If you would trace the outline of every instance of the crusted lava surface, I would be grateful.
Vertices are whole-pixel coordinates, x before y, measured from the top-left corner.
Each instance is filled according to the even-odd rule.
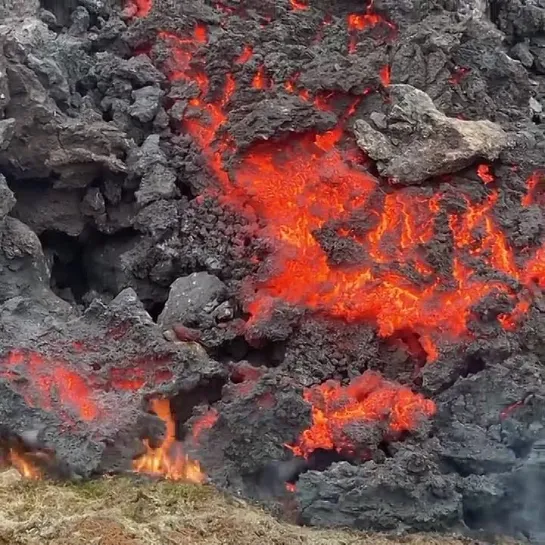
[[[232,493],[295,511],[301,523],[373,530],[492,532],[543,542],[545,488],[545,307],[544,60],[541,39],[545,9],[535,2],[462,0],[405,1],[245,0],[135,0],[123,5],[113,0],[75,0],[65,3],[0,0],[0,459],[31,477],[79,478],[126,471],[200,482],[208,479]]]

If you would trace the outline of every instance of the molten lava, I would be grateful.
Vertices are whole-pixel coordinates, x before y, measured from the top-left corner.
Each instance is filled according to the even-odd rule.
[[[203,483],[206,477],[198,462],[190,459],[184,452],[182,443],[176,440],[175,423],[171,413],[170,402],[166,399],[153,399],[151,403],[151,408],[156,415],[164,421],[166,428],[165,437],[159,447],[153,448],[145,439],[146,453],[133,461],[133,469],[137,472],[151,475],[164,477],[168,479],[197,483]]]
[[[89,422],[99,417],[100,407],[93,398],[93,390],[87,381],[65,361],[44,356],[36,352],[20,350],[13,350],[8,353],[7,357],[0,359],[0,376],[10,381],[30,406],[36,407],[48,411],[55,409],[57,413],[63,415],[67,421],[71,421],[75,415],[80,420]],[[22,377],[26,380],[16,380]]]
[[[128,5],[132,5],[134,10],[137,17],[144,17],[148,15],[152,8],[153,3],[152,0],[131,0]]]
[[[490,165],[484,164],[480,164],[477,168],[477,173],[479,177],[485,184],[492,183],[495,179],[495,178],[491,170],[491,169]]]
[[[211,428],[217,421],[219,416],[218,412],[214,409],[210,409],[195,422],[192,429],[192,437],[197,444],[201,436],[204,431]]]
[[[358,164],[358,153],[344,150],[341,144],[347,119],[357,109],[357,101],[349,108],[337,127],[324,134],[308,133],[273,142],[256,143],[247,151],[228,175],[223,166],[221,153],[230,148],[220,128],[227,118],[230,98],[236,92],[237,80],[231,73],[227,75],[223,96],[213,102],[204,102],[209,88],[204,67],[197,71],[199,46],[206,40],[206,31],[198,25],[191,39],[160,33],[160,38],[168,40],[172,50],[170,65],[171,78],[196,83],[201,94],[190,103],[195,112],[185,122],[185,129],[200,147],[209,167],[223,187],[225,203],[246,211],[249,206],[265,226],[263,236],[275,241],[268,278],[253,285],[254,294],[246,306],[254,321],[266,318],[276,299],[346,320],[368,320],[376,323],[380,335],[388,336],[402,330],[412,330],[423,339],[429,362],[439,358],[438,338],[447,336],[453,339],[469,335],[467,325],[472,315],[472,307],[485,296],[496,293],[514,296],[512,285],[507,282],[486,280],[474,273],[469,257],[480,269],[494,270],[523,283],[543,283],[545,267],[539,250],[527,264],[519,263],[505,236],[496,224],[494,212],[499,193],[492,189],[485,200],[476,203],[464,195],[465,210],[450,214],[448,220],[455,247],[451,265],[451,277],[438,273],[427,259],[426,245],[432,241],[438,219],[444,213],[439,205],[443,195],[426,196],[413,188],[388,189],[385,195],[377,180]],[[314,234],[324,227],[345,222],[362,211],[376,220],[365,230],[354,231],[341,226],[336,232],[342,237],[352,239],[361,249],[363,259],[358,267],[344,268],[332,265]],[[367,13],[348,16],[348,29],[356,31],[385,21],[368,9]],[[287,91],[297,93],[320,109],[333,110],[330,101],[295,88],[296,75],[282,84]],[[262,66],[254,76],[252,86],[262,90],[270,85]],[[477,172],[486,185],[494,180],[488,165],[480,165]],[[521,203],[527,206],[533,197],[537,183],[531,177],[528,194]],[[245,62],[254,54],[248,45],[236,61]],[[380,73],[383,85],[389,85],[390,71],[386,65]],[[456,77],[463,77],[468,71],[458,67]],[[498,324],[504,324],[510,317],[502,317]]]
[[[435,403],[403,386],[387,381],[375,372],[367,371],[345,387],[334,381],[328,381],[305,392],[304,397],[312,406],[312,426],[303,432],[296,444],[290,447],[294,454],[306,457],[317,449],[334,450],[349,453],[353,452],[354,446],[344,431],[347,426],[360,423],[379,422],[384,423],[392,437],[402,432],[413,430],[421,420],[433,416],[436,411]]]

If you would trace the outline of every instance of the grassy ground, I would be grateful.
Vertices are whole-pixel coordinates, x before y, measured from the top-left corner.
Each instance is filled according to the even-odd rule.
[[[164,482],[145,483],[125,478],[112,478],[75,485],[71,484],[62,485],[40,482],[21,481],[14,469],[0,474],[0,545],[253,545],[466,545],[473,542],[438,536],[418,536],[396,539],[391,537],[339,531],[328,531],[304,528],[280,522],[269,515],[238,500],[226,498],[210,487]]]

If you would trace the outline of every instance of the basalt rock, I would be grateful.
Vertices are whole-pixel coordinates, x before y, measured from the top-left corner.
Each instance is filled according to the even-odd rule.
[[[34,322],[39,306],[30,299],[15,298],[0,307],[4,326],[0,340],[3,356],[0,384],[3,393],[0,411],[3,423],[15,409],[19,417],[17,426],[9,429],[20,435],[40,429],[42,447],[55,453],[55,457],[75,474],[85,476],[104,471],[131,469],[132,459],[143,451],[141,437],[160,438],[165,424],[155,416],[145,412],[144,398],[152,393],[168,395],[176,383],[183,383],[183,376],[207,378],[221,377],[225,374],[201,352],[197,352],[189,345],[169,343],[142,307],[133,290],[125,290],[107,306],[96,300],[82,317],[67,323],[50,317],[37,328]],[[80,398],[68,400],[67,379],[78,385]],[[20,328],[14,316],[25,316],[30,320],[29,327]],[[51,383],[55,388],[40,390],[40,382]],[[26,382],[17,381],[22,376],[30,377]],[[105,342],[97,345],[99,339]]]
[[[310,471],[300,477],[297,489],[297,500],[300,506],[302,519],[308,524],[320,523],[330,527],[354,527],[362,529],[372,527],[377,529],[402,531],[408,528],[427,530],[438,525],[446,529],[462,523],[462,497],[456,490],[456,479],[449,475],[442,476],[435,470],[433,457],[423,452],[407,450],[399,453],[397,457],[380,464],[370,461],[359,467],[343,462],[335,464],[323,473]]]
[[[223,490],[274,506],[289,504],[304,524],[402,532],[417,530],[508,533],[542,542],[540,443],[543,436],[543,359],[545,355],[543,243],[545,232],[543,107],[545,103],[543,9],[537,2],[461,0],[376,0],[365,7],[358,1],[223,0],[219,2],[160,0],[122,4],[114,0],[0,2],[0,458],[9,460],[11,448],[27,456],[44,474],[63,479],[132,470],[139,455],[161,444],[166,434]]]
[[[407,85],[390,85],[389,90],[392,101],[385,123],[386,127],[381,130],[360,119],[354,124],[354,130],[359,147],[377,162],[377,167],[381,175],[392,179],[395,183],[406,184],[420,183],[433,177],[458,171],[479,160],[494,161],[507,146],[507,135],[499,126],[488,121],[469,121],[449,118],[436,109],[430,97],[424,92]]]

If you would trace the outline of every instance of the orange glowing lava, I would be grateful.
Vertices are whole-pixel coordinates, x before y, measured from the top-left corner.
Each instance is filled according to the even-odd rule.
[[[210,409],[195,422],[192,428],[192,436],[194,441],[198,442],[200,438],[202,433],[206,430],[211,428],[215,424],[219,417],[218,412],[214,409]]]
[[[223,166],[222,153],[229,148],[228,140],[220,130],[227,117],[230,98],[238,84],[234,74],[227,74],[223,96],[214,101],[204,101],[209,86],[203,65],[199,70],[200,48],[208,38],[205,29],[199,24],[190,38],[160,33],[172,48],[170,66],[171,78],[196,83],[201,93],[192,102],[184,128],[200,147],[209,168],[223,187],[223,202],[244,211],[249,209],[265,226],[261,235],[274,242],[274,251],[268,264],[268,277],[253,284],[245,309],[252,315],[249,325],[267,318],[277,299],[348,321],[372,321],[381,336],[389,336],[398,331],[412,331],[420,336],[429,363],[440,357],[440,338],[456,339],[469,335],[467,325],[472,316],[472,307],[486,296],[500,293],[514,298],[518,296],[510,282],[497,280],[489,281],[475,273],[474,268],[499,272],[525,285],[545,283],[544,249],[539,250],[525,263],[519,261],[493,215],[499,192],[491,189],[487,197],[477,203],[462,194],[466,208],[448,215],[448,224],[454,247],[449,273],[437,271],[428,259],[426,247],[433,240],[439,218],[445,213],[440,205],[442,194],[424,195],[419,188],[381,188],[381,183],[359,165],[357,153],[342,150],[346,119],[356,111],[357,101],[350,106],[335,129],[323,134],[310,133],[255,144],[246,151],[228,174]],[[340,223],[337,233],[342,237],[352,239],[364,256],[359,266],[341,267],[332,265],[314,234],[320,229]],[[380,23],[396,28],[374,12],[371,2],[365,13],[347,16],[348,31],[355,32]],[[325,111],[334,109],[327,96],[312,97],[305,89],[296,89],[297,74],[284,83],[284,88]],[[344,227],[353,215],[362,213],[371,218],[366,228],[357,231]],[[270,85],[262,65],[254,77],[251,86],[264,90]],[[490,184],[494,177],[489,165],[478,165],[477,172],[485,184]],[[532,202],[537,184],[531,176],[523,205]],[[236,62],[246,62],[252,55],[252,47],[246,46]],[[383,86],[390,82],[390,70],[386,65],[380,72]],[[469,72],[466,68],[456,67],[454,83]],[[514,316],[500,316],[498,323],[505,326]]]
[[[14,449],[10,449],[8,455],[7,462],[19,472],[21,476],[27,479],[34,480],[39,480],[43,478],[42,472],[30,461],[26,458],[24,454],[18,452]]]
[[[147,452],[133,461],[133,467],[134,471],[151,475],[163,477],[172,480],[177,480],[196,483],[201,483],[205,481],[206,477],[198,461],[191,460],[184,452],[182,443],[176,441],[175,425],[170,408],[170,402],[166,399],[153,399],[151,403],[151,408],[155,414],[165,422],[166,428],[165,436],[161,445],[156,448],[151,447],[148,441],[144,441]]]
[[[253,55],[253,50],[250,46],[246,45],[243,50],[239,57],[236,59],[236,63],[239,64],[244,64],[250,60],[250,59]]]
[[[480,179],[486,184],[492,183],[495,179],[495,178],[491,170],[491,169],[490,165],[484,164],[480,164],[477,168],[477,173]]]
[[[305,10],[309,9],[309,7],[308,3],[300,1],[301,0],[290,0],[291,7],[295,10]]]
[[[135,7],[136,11],[135,16],[138,17],[143,17],[147,16],[150,12],[152,8],[153,2],[152,0],[131,0],[131,4]]]
[[[70,368],[66,362],[46,357],[36,352],[17,350],[11,350],[2,362],[0,369],[0,376],[11,381],[15,388],[25,399],[30,406],[37,407],[47,411],[56,409],[60,412],[68,411],[82,420],[88,422],[94,420],[99,416],[100,408],[93,398],[93,390],[84,378],[78,373]],[[17,377],[25,377],[24,381],[16,381]]]
[[[381,69],[379,74],[382,84],[386,87],[390,85],[391,79],[391,69],[389,65],[386,65]]]
[[[532,173],[527,182],[527,192],[522,201],[522,206],[529,206],[534,203],[536,194],[539,188],[544,188],[544,177],[542,172],[537,171]]]
[[[396,434],[414,429],[422,419],[429,418],[435,414],[436,408],[433,402],[403,386],[387,381],[378,374],[368,370],[345,387],[334,381],[329,381],[305,391],[304,397],[312,406],[312,426],[302,433],[297,443],[290,447],[294,454],[306,457],[316,449],[332,450],[352,452],[354,443],[346,434],[347,426],[371,422],[383,422],[390,434]]]
[[[267,77],[265,73],[264,67],[260,66],[252,81],[252,87],[260,90],[268,88],[270,84]]]

